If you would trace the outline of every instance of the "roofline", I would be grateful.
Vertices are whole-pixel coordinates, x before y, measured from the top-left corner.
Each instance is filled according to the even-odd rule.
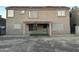
[[[65,6],[10,6],[6,7],[6,9],[13,8],[64,8],[71,9],[69,7]]]

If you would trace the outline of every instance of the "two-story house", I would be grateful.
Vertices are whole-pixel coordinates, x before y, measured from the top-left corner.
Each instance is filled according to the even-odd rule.
[[[40,34],[44,34],[42,35],[49,34],[47,35],[52,36],[54,34],[69,34],[70,32],[70,22],[69,11],[69,7],[61,6],[9,6],[11,7],[7,7],[6,10],[6,19],[7,17],[6,24],[6,34],[11,34],[24,35],[28,35],[37,34],[35,35]]]

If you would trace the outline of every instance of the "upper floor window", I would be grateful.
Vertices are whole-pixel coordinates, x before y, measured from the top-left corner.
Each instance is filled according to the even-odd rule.
[[[23,10],[22,9],[20,13],[23,14],[26,12]]]
[[[8,17],[14,17],[14,10],[8,10]]]
[[[38,11],[29,11],[29,13],[28,17],[31,18],[38,18]]]
[[[65,11],[58,11],[58,16],[65,16]]]

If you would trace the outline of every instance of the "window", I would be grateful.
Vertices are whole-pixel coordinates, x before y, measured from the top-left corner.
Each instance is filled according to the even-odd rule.
[[[8,10],[8,17],[14,17],[14,10]]]
[[[43,27],[43,28],[47,28],[48,24],[44,24]]]
[[[26,12],[23,10],[21,10],[21,14],[24,14]]]
[[[58,16],[65,16],[65,11],[58,11]]]
[[[38,11],[29,11],[29,18],[38,18]]]
[[[63,24],[53,24],[53,31],[60,31],[64,29]]]
[[[14,29],[21,29],[21,24],[14,24]]]
[[[35,24],[29,24],[29,31],[36,31],[37,29],[37,25]]]

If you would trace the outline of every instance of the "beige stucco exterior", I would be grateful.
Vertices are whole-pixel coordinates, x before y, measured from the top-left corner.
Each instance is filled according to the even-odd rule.
[[[70,23],[69,12],[69,8],[67,7],[59,7],[61,8],[57,7],[47,7],[49,8],[43,7],[38,8],[40,7],[7,7],[6,10],[6,19],[7,17],[6,24],[6,33],[9,34],[19,34],[24,35],[22,34],[27,35],[29,35],[29,32],[27,23],[30,22],[36,22],[36,21],[40,23],[40,22],[44,22],[45,21],[49,23],[47,24],[51,24],[51,31],[48,32],[52,32],[48,34],[52,34],[50,35],[55,34],[65,34],[70,33]],[[29,10],[34,10],[38,11],[38,18],[34,19],[32,19],[28,18],[28,14]],[[54,23],[61,24],[63,24],[63,30],[57,31],[53,31],[53,25]],[[14,17],[8,17],[8,12],[7,11],[9,10],[14,10]],[[65,16],[58,16],[57,11],[61,11],[61,10],[65,11]],[[19,29],[14,29],[13,24],[21,24],[21,28]],[[24,14],[20,14],[21,10],[24,10],[26,12]],[[50,28],[48,29],[50,30]]]

